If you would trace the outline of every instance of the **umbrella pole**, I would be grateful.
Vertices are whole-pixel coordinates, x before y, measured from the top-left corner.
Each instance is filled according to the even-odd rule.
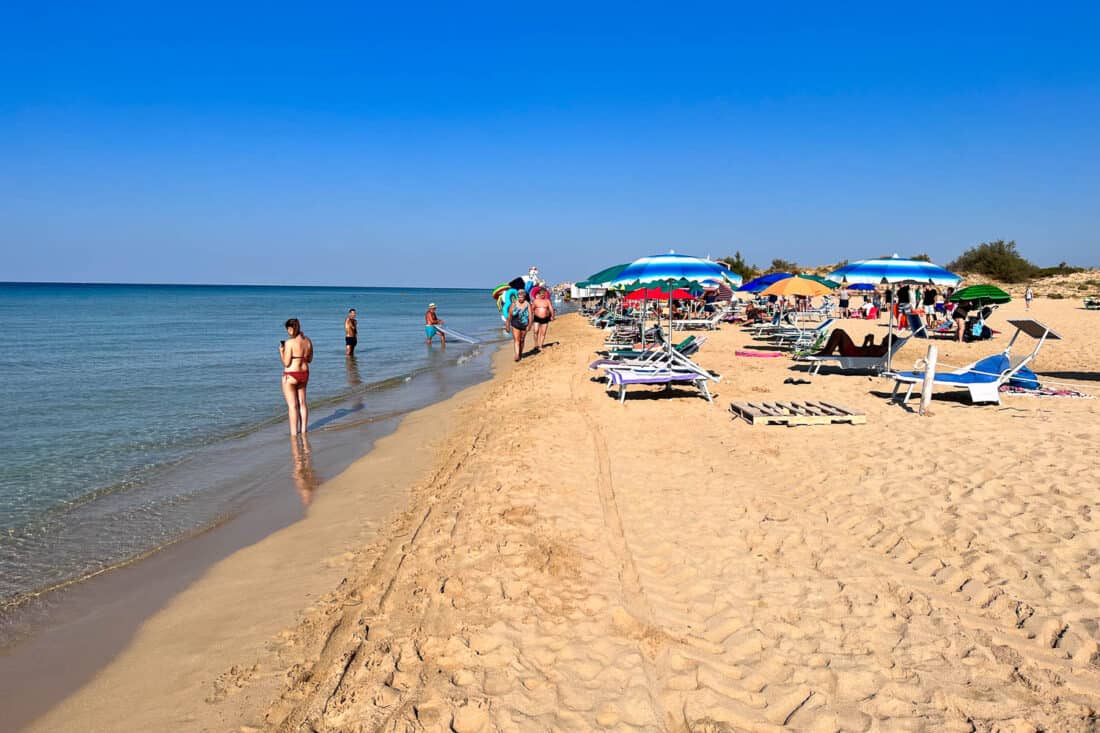
[[[668,309],[669,313],[669,331],[667,341],[667,350],[671,357],[672,349],[673,334],[672,313],[672,290],[671,281],[666,285],[669,289]]]
[[[891,300],[888,315],[888,345],[886,371],[888,372],[892,371],[892,341],[894,317],[894,309],[898,308],[900,314],[900,306],[897,302],[895,288],[891,284]]]

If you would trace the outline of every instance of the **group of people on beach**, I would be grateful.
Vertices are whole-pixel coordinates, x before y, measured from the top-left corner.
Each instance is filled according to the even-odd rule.
[[[545,345],[545,340],[549,323],[557,317],[549,290],[543,286],[535,289],[533,299],[529,301],[527,291],[521,288],[517,291],[516,298],[511,304],[506,315],[506,331],[512,335],[514,350],[514,361],[518,362],[523,358],[527,335],[532,332],[535,343],[534,353],[540,353]]]
[[[288,418],[291,436],[307,433],[309,411],[307,397],[310,365],[314,357],[313,343],[302,331],[298,318],[289,318],[284,325],[288,338],[279,342],[279,352],[283,368],[282,389],[288,410]],[[548,325],[557,316],[548,289],[539,287],[531,301],[522,288],[507,312],[506,329],[513,337],[515,362],[523,358],[527,334],[531,332],[535,340],[535,353],[544,349]],[[437,335],[442,346],[446,346],[445,321],[438,316],[436,303],[429,303],[424,318],[426,343],[430,346]],[[358,323],[356,310],[352,307],[344,320],[345,354],[352,360],[358,343]]]

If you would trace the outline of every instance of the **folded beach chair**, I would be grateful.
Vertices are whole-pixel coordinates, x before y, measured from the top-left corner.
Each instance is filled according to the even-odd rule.
[[[663,384],[669,387],[675,383],[691,383],[698,387],[709,402],[712,398],[707,383],[720,381],[721,377],[705,369],[680,352],[665,349],[665,359],[656,359],[645,364],[623,365],[605,365],[604,368],[609,387],[617,387],[619,391],[619,401],[623,402],[625,398],[626,388],[631,385],[643,384],[648,385]]]
[[[817,356],[812,354],[796,355],[795,360],[808,365],[807,372],[812,375],[817,375],[824,364],[834,365],[844,371],[868,371],[874,373],[882,372],[888,363],[911,338],[924,338],[923,334],[925,330],[924,324],[920,323],[918,328],[906,336],[900,336],[894,339],[888,355],[877,356],[843,356],[839,355]]]
[[[1040,322],[1028,319],[1007,321],[1018,329],[1004,351],[951,372],[935,372],[933,385],[968,390],[972,403],[987,402],[999,403],[1000,388],[1035,359],[1045,340],[1060,340],[1059,336]],[[916,385],[923,382],[924,372],[906,371],[884,375],[892,377],[895,381],[892,397],[901,403],[909,399]],[[1031,352],[1020,356],[1013,356],[1010,351],[1022,332],[1036,339],[1036,344]],[[903,398],[898,397],[898,390],[904,384],[908,386]]]
[[[778,346],[796,349],[807,346],[815,341],[822,333],[827,334],[835,319],[829,318],[810,328],[799,328],[783,329],[771,332],[765,337],[775,340]]]
[[[709,318],[702,318],[673,320],[672,324],[673,330],[701,329],[714,330],[727,317],[729,310],[725,308],[718,308]]]
[[[610,366],[635,366],[659,364],[665,361],[671,361],[667,349],[662,344],[655,348],[644,350],[613,350],[606,352],[606,356],[591,363],[589,369],[598,369]],[[672,347],[674,351],[684,356],[690,356],[699,350],[706,341],[705,337],[690,336]]]

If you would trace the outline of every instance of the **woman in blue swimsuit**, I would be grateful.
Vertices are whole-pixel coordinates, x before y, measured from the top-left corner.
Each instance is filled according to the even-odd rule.
[[[507,324],[508,330],[513,335],[514,347],[514,359],[517,363],[522,357],[524,344],[531,319],[531,311],[530,304],[527,300],[526,291],[519,289],[515,299],[509,308]]]

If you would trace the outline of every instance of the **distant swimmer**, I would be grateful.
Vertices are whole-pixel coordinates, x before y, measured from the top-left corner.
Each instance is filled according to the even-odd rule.
[[[345,332],[346,356],[350,357],[354,355],[354,351],[357,345],[357,335],[358,331],[357,316],[356,310],[353,307],[349,312],[344,324]]]
[[[282,390],[287,403],[290,434],[294,436],[307,431],[308,421],[308,407],[306,393],[309,376],[309,365],[312,361],[314,353],[311,340],[302,333],[298,319],[290,318],[284,323],[289,339],[280,342],[279,350],[284,369],[282,381]]]
[[[535,341],[535,350],[541,352],[545,341],[548,325],[556,316],[549,289],[539,286],[532,303],[533,315],[533,330]]]
[[[445,323],[445,322],[437,316],[435,303],[429,303],[427,311],[425,315],[425,325],[426,341],[428,345],[431,345],[435,335],[438,334],[440,338],[442,346],[446,346],[446,334],[441,330],[436,327]]]

